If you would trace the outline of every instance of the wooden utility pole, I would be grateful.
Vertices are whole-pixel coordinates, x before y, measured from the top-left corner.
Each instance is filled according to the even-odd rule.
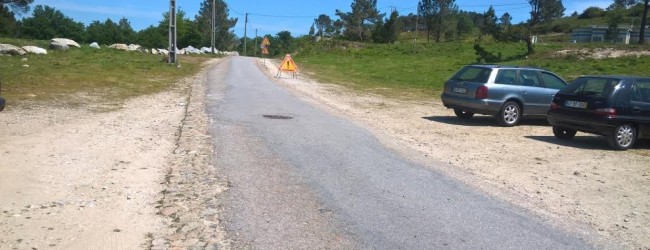
[[[176,0],[170,0],[169,24],[169,59],[168,63],[172,64],[176,64],[177,63],[176,50],[177,44],[177,40],[176,11]]]
[[[248,15],[250,13],[246,13],[245,18],[245,27],[244,40],[244,44],[243,53],[245,57],[247,54],[247,31]]]
[[[215,20],[215,0],[212,0],[212,8],[211,29],[211,53],[214,54],[215,54],[215,31],[216,27]]]

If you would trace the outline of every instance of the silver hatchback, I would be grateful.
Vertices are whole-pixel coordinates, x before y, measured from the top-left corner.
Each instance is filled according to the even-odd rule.
[[[537,68],[495,65],[469,65],[464,67],[447,81],[445,83],[441,99],[445,107],[454,109],[456,116],[463,119],[469,119],[476,113],[494,116],[502,126],[514,126],[518,124],[523,116],[537,116],[544,117],[556,92],[567,85],[566,81],[549,71]]]

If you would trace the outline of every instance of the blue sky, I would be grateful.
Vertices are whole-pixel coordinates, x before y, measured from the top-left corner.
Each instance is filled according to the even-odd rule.
[[[242,38],[244,31],[244,14],[249,12],[248,37],[253,36],[258,28],[259,35],[268,34],[274,35],[281,31],[286,30],[290,31],[294,36],[306,34],[309,30],[314,18],[321,14],[326,14],[336,20],[335,9],[349,11],[352,0],[285,0],[281,1],[241,0],[225,0],[230,9],[230,16],[240,18],[234,30],[236,34]],[[137,31],[152,25],[157,25],[162,18],[162,12],[169,12],[169,0],[112,0],[108,1],[88,0],[35,0],[33,5],[48,5],[63,12],[67,16],[87,25],[94,20],[105,21],[108,17],[115,21],[125,17],[130,21],[133,28]],[[455,0],[460,9],[468,11],[483,12],[493,5],[498,17],[507,12],[511,14],[515,23],[526,20],[529,16],[530,7],[527,0],[499,0],[487,1],[465,0]],[[393,6],[403,15],[410,13],[415,13],[418,0],[377,0],[378,9],[383,13],[389,12]],[[563,3],[566,9],[565,15],[569,15],[574,11],[581,12],[588,7],[593,6],[606,7],[614,0],[598,0],[594,1],[574,0],[564,0]],[[197,14],[201,0],[177,0],[177,6],[192,17]]]

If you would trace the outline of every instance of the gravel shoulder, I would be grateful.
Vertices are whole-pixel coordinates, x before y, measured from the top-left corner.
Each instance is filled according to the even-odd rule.
[[[291,78],[289,74],[284,74],[275,81],[295,94],[331,112],[351,119],[374,134],[384,144],[407,157],[453,177],[492,195],[522,207],[545,218],[551,223],[593,239],[606,249],[609,241],[619,242],[626,248],[650,249],[650,197],[646,194],[650,187],[650,142],[642,142],[635,149],[624,152],[610,150],[602,137],[581,133],[573,140],[568,142],[555,139],[549,126],[544,120],[525,120],[522,125],[510,128],[499,127],[491,117],[481,116],[465,121],[457,119],[451,110],[446,109],[436,96],[427,101],[401,101],[370,94],[356,93],[336,85],[316,82],[303,74],[298,78]],[[260,67],[272,77],[277,73],[277,61],[259,60]]]

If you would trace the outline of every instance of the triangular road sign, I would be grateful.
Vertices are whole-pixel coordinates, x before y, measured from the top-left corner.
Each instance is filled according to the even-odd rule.
[[[291,58],[290,54],[286,54],[285,58],[284,59],[280,65],[279,69],[280,71],[291,72],[298,72],[298,68],[293,59]]]

